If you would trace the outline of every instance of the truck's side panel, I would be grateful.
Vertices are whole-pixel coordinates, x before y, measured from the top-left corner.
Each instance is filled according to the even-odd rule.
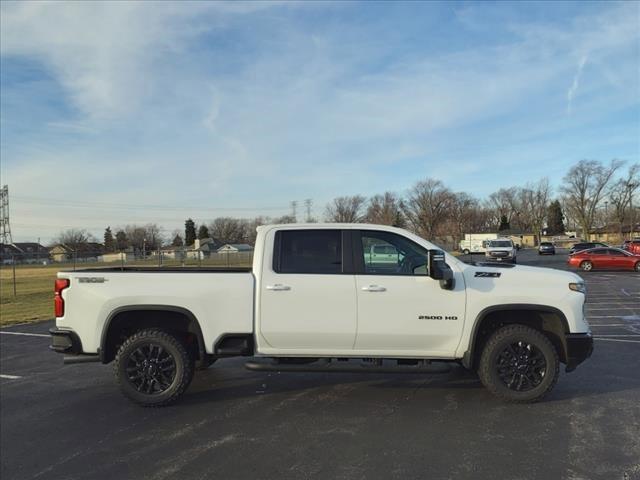
[[[57,328],[74,330],[82,339],[84,353],[97,353],[106,324],[112,313],[129,307],[138,309],[146,305],[153,306],[155,310],[162,306],[179,307],[192,313],[197,320],[202,331],[206,351],[212,354],[214,342],[224,333],[253,333],[253,303],[254,279],[252,273],[203,273],[199,274],[173,273],[102,272],[98,271],[86,272],[59,272],[58,278],[70,278],[71,286],[63,291],[63,297],[68,307],[64,316],[56,319]]]

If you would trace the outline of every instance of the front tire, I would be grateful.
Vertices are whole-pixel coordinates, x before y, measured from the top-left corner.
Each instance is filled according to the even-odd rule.
[[[559,358],[556,349],[547,337],[539,331],[524,325],[514,324],[499,329],[489,339],[484,348],[481,356],[478,374],[484,386],[492,393],[504,401],[512,403],[532,403],[540,400],[552,390],[557,381],[559,373]]]
[[[636,263],[634,268],[636,272],[640,272],[640,262],[638,262]]]
[[[463,252],[463,254],[468,255],[470,254],[470,250],[466,249],[464,249]]]
[[[144,407],[157,407],[169,405],[177,400],[184,392],[193,378],[195,362],[193,357],[182,342],[172,334],[156,329],[146,329],[135,333],[127,339],[120,347],[115,358],[114,369],[116,380],[123,394],[132,401]]]
[[[593,268],[593,264],[589,261],[584,261],[580,264],[580,268],[584,271],[591,271]]]

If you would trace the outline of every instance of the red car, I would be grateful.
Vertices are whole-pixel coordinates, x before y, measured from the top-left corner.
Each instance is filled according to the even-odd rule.
[[[640,254],[640,239],[635,239],[633,240],[625,240],[624,244],[623,249],[628,251],[629,252],[637,255]]]
[[[590,271],[597,268],[604,269],[615,269],[634,270],[640,273],[640,255],[635,255],[627,251],[615,248],[593,248],[591,249],[579,251],[569,256],[568,260],[568,264],[586,271]]]

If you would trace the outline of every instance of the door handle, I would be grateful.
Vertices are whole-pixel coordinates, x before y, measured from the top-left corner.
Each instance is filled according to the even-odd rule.
[[[277,291],[286,291],[291,290],[291,287],[286,285],[280,284],[276,284],[272,285],[266,285],[266,289],[268,290]]]
[[[382,292],[386,291],[386,288],[382,286],[374,285],[371,285],[362,287],[363,292],[364,291],[373,292]]]

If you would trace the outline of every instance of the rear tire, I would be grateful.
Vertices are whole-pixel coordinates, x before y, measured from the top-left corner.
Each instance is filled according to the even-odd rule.
[[[559,373],[559,358],[556,350],[548,338],[539,331],[524,325],[515,324],[503,327],[496,331],[490,338],[483,349],[478,370],[478,374],[482,383],[489,391],[502,400],[511,403],[532,403],[540,400],[552,390],[557,381]]]
[[[640,272],[640,262],[638,262],[636,263],[634,268],[636,272]]]
[[[156,329],[148,329],[137,332],[128,338],[120,347],[116,355],[114,366],[114,373],[118,384],[123,394],[132,401],[144,407],[157,407],[169,405],[179,399],[192,380],[195,368],[195,360],[181,341],[173,335],[164,331]]]
[[[580,268],[584,271],[591,271],[593,268],[593,264],[589,261],[584,261],[580,264]]]
[[[470,251],[468,249],[464,249],[463,252],[463,254],[468,255],[470,254]]]

